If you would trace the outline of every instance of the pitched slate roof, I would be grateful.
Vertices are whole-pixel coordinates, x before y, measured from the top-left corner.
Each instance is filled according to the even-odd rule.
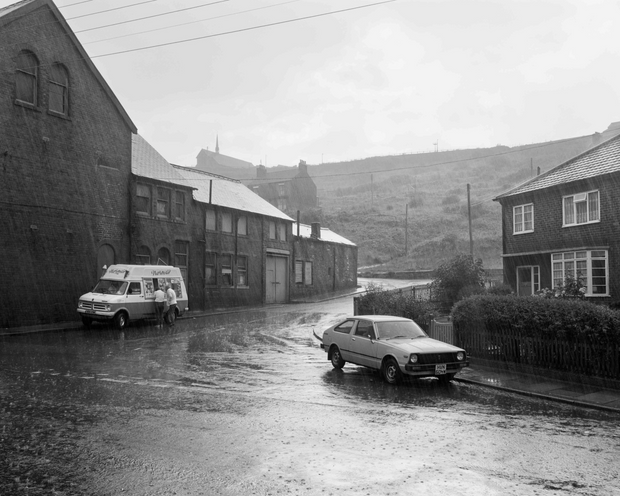
[[[528,192],[547,188],[616,172],[620,172],[620,134],[598,145],[534,178],[528,180],[514,188],[497,196],[495,200]]]
[[[188,167],[173,165],[174,169],[183,176],[188,185],[195,188],[194,197],[199,202],[208,203],[285,220],[293,222],[293,219],[253,192],[239,181],[208,173]],[[210,189],[212,197],[210,199]]]
[[[171,164],[160,154],[140,135],[132,135],[132,172],[138,176],[176,184],[193,189],[193,198],[197,201],[249,212],[290,221],[294,220],[257,195],[238,181],[214,174],[200,171],[193,168]]]
[[[354,243],[326,228],[321,227],[321,235],[320,240],[330,242],[349,245],[356,246]],[[300,237],[311,238],[312,231],[311,226],[304,224],[300,224],[300,229],[299,231]],[[293,227],[293,234],[297,235],[297,223]]]
[[[89,68],[129,128],[133,133],[137,132],[137,128],[109,86],[96,67],[53,1],[49,0],[25,0],[0,9],[0,26],[8,25],[12,22],[17,20],[25,15],[34,14],[36,10],[43,6],[47,6],[79,53],[83,61]],[[43,38],[40,42],[45,43]]]
[[[221,166],[242,169],[250,169],[254,167],[252,163],[216,152],[211,151],[203,149],[199,153],[197,157],[204,156],[212,160]]]
[[[188,186],[186,179],[172,167],[170,163],[141,136],[135,133],[132,137],[132,171],[134,175],[166,182],[170,182],[184,186]]]

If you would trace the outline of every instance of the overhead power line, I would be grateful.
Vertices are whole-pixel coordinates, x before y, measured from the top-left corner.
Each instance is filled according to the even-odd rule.
[[[125,5],[106,10],[93,12],[73,17],[69,18],[66,18],[66,20],[71,20],[78,19],[91,16],[120,10],[136,6],[155,2],[160,0],[145,0],[145,1],[127,5]]]
[[[228,2],[230,0],[218,0],[216,1],[196,6],[179,9],[173,11],[156,14],[151,15],[142,17],[99,26],[82,30],[75,31],[73,32],[77,34],[90,31],[107,28],[130,23],[154,18],[168,15],[176,13],[214,5],[216,4]],[[75,18],[70,18],[68,20],[77,19]],[[149,0],[152,1],[158,1],[156,0]]]
[[[138,32],[134,32],[126,34],[83,43],[85,45],[92,44],[119,39],[121,38],[140,35],[163,30],[170,29],[187,25],[229,17],[251,12],[280,6],[301,1],[302,0],[289,0],[284,2],[235,12],[186,22]]]
[[[78,5],[84,4],[85,3],[89,3],[95,0],[82,0],[84,1],[77,2],[75,3],[62,6],[58,6],[59,9],[71,7]]]
[[[384,0],[384,1],[328,12],[290,19],[259,25],[208,35],[180,40],[137,48],[91,56],[92,59],[122,54],[145,50],[195,41],[232,34],[270,27],[305,20],[356,10],[394,2],[397,0]]]

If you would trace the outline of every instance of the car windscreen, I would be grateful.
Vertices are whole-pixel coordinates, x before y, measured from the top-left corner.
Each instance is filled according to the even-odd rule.
[[[127,286],[127,282],[123,281],[120,281],[101,279],[95,287],[92,292],[94,293],[107,294],[118,295],[122,295],[125,293]]]
[[[387,339],[399,337],[410,338],[414,338],[427,336],[425,332],[413,321],[387,321],[385,322],[378,322],[376,325],[378,332],[378,337],[381,339]]]

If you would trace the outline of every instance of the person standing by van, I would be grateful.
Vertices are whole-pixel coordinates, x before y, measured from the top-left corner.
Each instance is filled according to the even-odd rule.
[[[164,308],[166,299],[166,295],[162,289],[160,287],[154,292],[155,302],[155,311],[157,319],[157,328],[163,328],[164,314]]]
[[[172,287],[168,284],[166,287],[166,296],[168,307],[166,315],[166,320],[168,324],[170,331],[175,326],[176,310],[177,305],[176,294]]]

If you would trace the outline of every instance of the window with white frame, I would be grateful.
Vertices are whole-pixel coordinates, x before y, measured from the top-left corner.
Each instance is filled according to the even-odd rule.
[[[563,197],[563,227],[596,222],[600,220],[599,191],[591,191]]]
[[[567,279],[578,279],[586,288],[586,296],[603,296],[608,295],[608,252],[605,250],[583,250],[581,251],[558,253],[552,254],[552,259],[553,281],[554,288],[565,284]]]
[[[525,204],[523,205],[515,206],[513,209],[513,234],[518,234],[532,232],[534,231],[534,208],[533,204]]]
[[[233,232],[232,225],[232,214],[229,212],[224,212],[221,216],[222,222],[221,226],[222,232],[227,233],[231,233]]]

